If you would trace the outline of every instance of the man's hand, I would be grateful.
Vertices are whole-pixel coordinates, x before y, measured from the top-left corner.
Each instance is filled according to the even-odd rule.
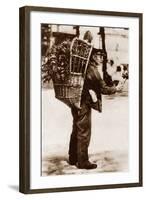
[[[121,92],[123,90],[124,86],[122,83],[119,83],[116,87],[116,92]]]

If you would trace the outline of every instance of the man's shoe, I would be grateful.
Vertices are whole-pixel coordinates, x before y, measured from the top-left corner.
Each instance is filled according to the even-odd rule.
[[[78,163],[77,166],[79,169],[93,169],[97,168],[97,164],[91,163],[88,161],[87,161],[83,163]]]

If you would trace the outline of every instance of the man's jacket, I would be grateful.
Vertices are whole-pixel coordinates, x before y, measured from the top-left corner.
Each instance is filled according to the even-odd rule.
[[[96,65],[90,63],[87,70],[85,79],[84,86],[82,94],[82,101],[84,101],[91,106],[91,107],[100,112],[102,112],[102,94],[108,95],[113,94],[116,92],[116,88],[115,87],[111,87],[107,86],[105,82],[102,79],[98,71],[98,69]],[[90,89],[94,91],[96,94],[97,98],[97,102],[93,102],[89,92]]]

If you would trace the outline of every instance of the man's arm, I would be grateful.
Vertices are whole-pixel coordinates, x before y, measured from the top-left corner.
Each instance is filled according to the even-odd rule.
[[[115,86],[110,87],[106,85],[106,83],[101,79],[100,78],[100,82],[101,92],[103,94],[108,95],[116,93],[117,90]]]
[[[115,86],[111,87],[107,86],[107,85],[103,79],[102,81],[102,79],[99,72],[98,73],[98,69],[94,66],[89,66],[91,67],[90,70],[91,68],[90,74],[92,78],[92,80],[94,80],[96,84],[99,84],[100,86],[101,93],[106,95],[111,94],[113,94],[117,91]]]
[[[123,89],[123,84],[118,84],[115,88],[115,86],[110,87],[108,86],[107,85],[104,81],[105,80],[100,79],[100,81],[101,93],[106,95],[107,94],[108,95],[113,94],[117,92],[121,92]]]
[[[101,77],[99,71],[98,73],[98,69],[94,66],[90,65],[90,68],[88,68],[87,76],[88,80],[90,80],[91,83],[94,83],[95,90],[96,92],[96,86],[97,84],[100,88],[101,93],[107,95],[114,94],[114,93],[122,91],[123,87],[122,85],[120,86],[114,87],[116,86],[109,87]]]

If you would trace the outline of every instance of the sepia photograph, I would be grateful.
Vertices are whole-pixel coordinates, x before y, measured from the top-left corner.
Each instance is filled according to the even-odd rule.
[[[41,67],[42,83],[41,93],[42,97],[42,158],[42,176],[97,173],[116,172],[129,171],[128,157],[129,153],[129,101],[128,88],[129,82],[128,78],[129,74],[129,32],[128,28],[96,27],[47,24],[41,24],[41,58],[42,63]]]
[[[58,8],[36,7],[31,7],[28,6],[20,8],[20,141],[19,145],[20,149],[20,192],[25,193],[57,192],[66,191],[74,191],[129,187],[137,187],[142,186],[142,13],[137,13],[85,10]]]

